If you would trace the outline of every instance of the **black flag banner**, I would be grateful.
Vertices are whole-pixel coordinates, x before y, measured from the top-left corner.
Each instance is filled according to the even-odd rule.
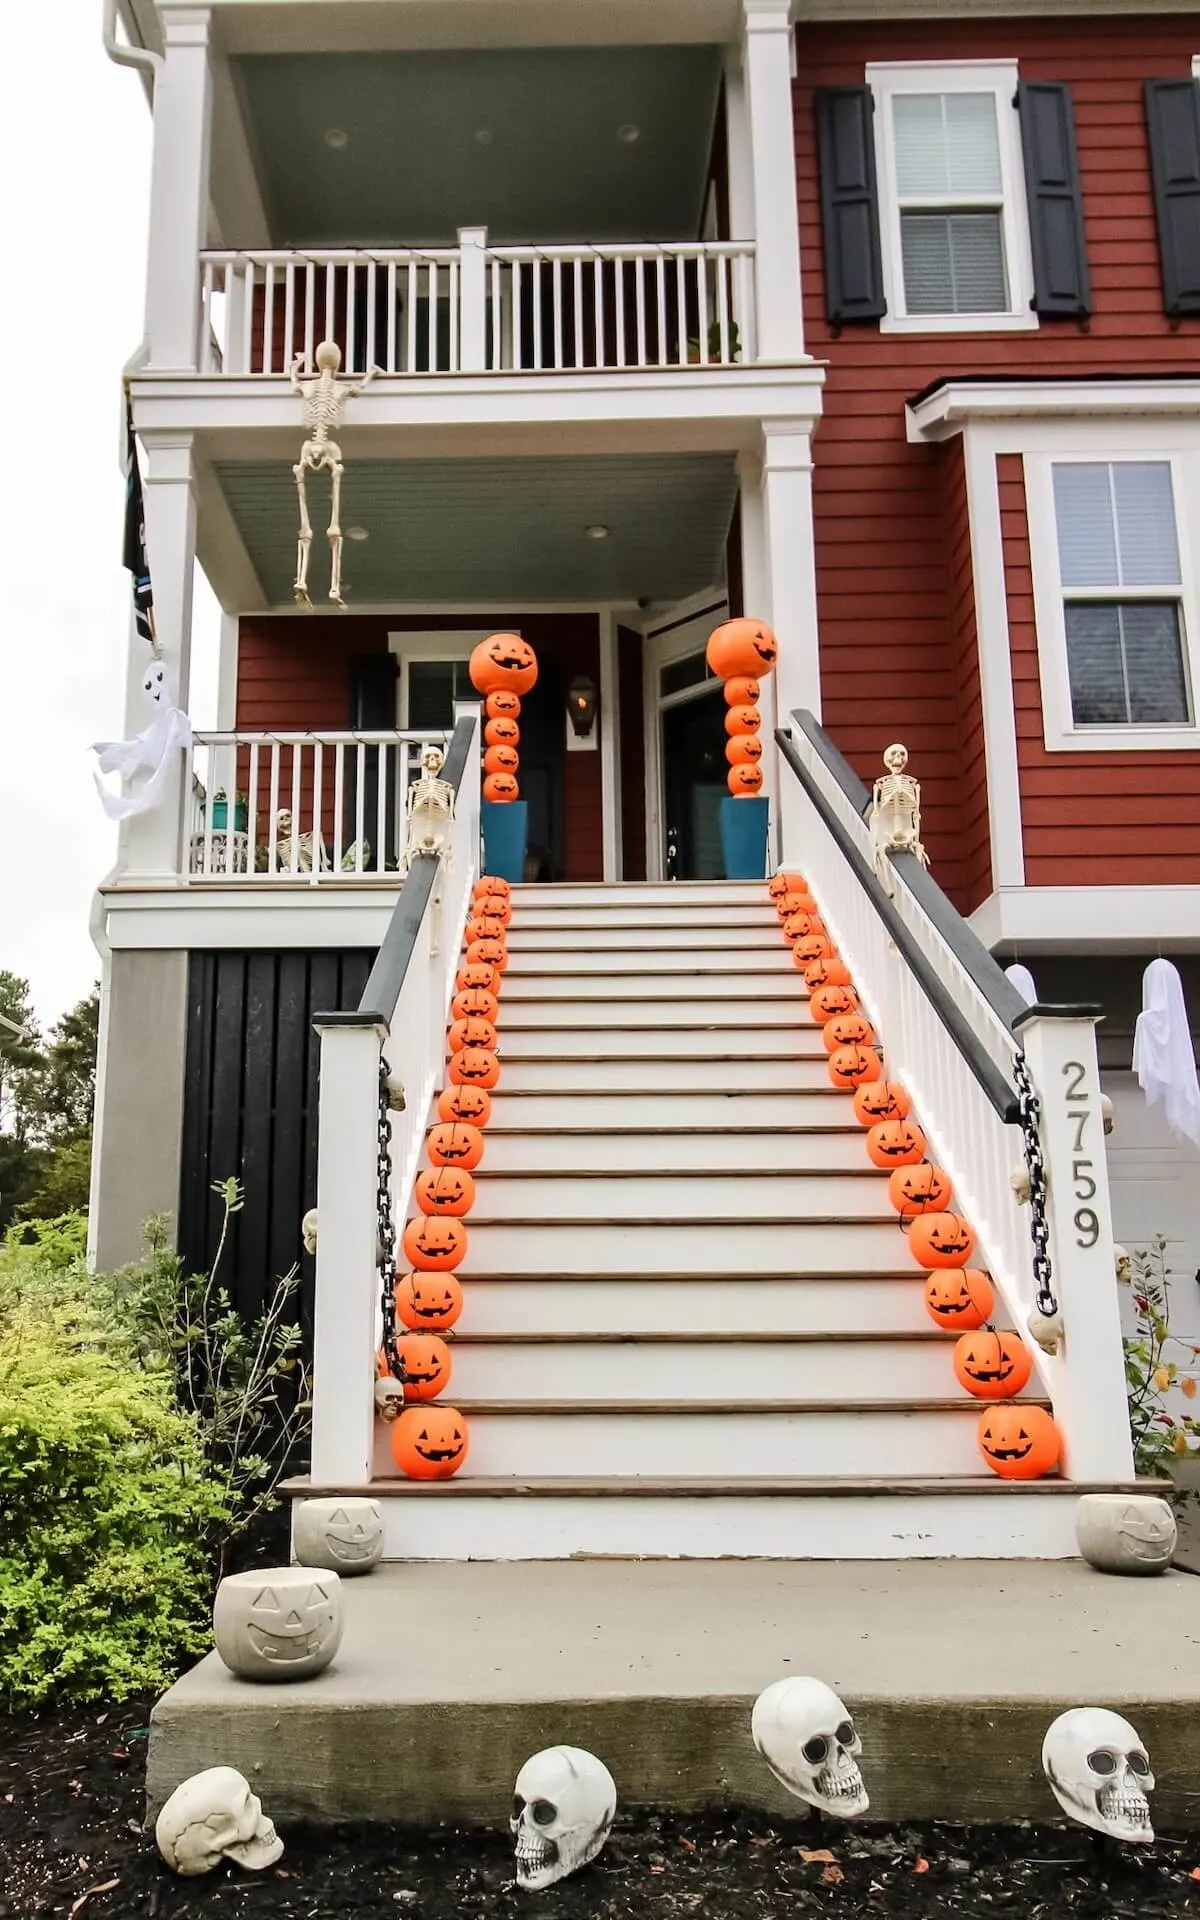
[[[138,632],[152,649],[156,644],[152,588],[145,539],[145,514],[131,403],[127,399],[126,422],[126,497],[123,564],[131,574],[135,618]]]

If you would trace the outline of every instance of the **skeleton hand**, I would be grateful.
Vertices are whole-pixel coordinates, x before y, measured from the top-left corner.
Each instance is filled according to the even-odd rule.
[[[302,351],[295,355],[290,371],[292,391],[299,394],[303,392],[303,387],[299,377],[301,371],[306,365],[306,354]]]
[[[377,366],[372,366],[361,380],[350,385],[346,389],[346,397],[356,397],[366,390],[375,377],[384,375],[384,369]]]

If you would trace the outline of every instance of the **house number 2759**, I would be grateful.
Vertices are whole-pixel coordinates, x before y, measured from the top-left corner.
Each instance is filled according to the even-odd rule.
[[[1081,1062],[1067,1061],[1061,1070],[1068,1081],[1066,1092],[1067,1117],[1073,1129],[1072,1168],[1073,1197],[1076,1204],[1073,1220],[1078,1247],[1087,1249],[1096,1245],[1100,1229],[1098,1216],[1093,1208],[1086,1204],[1095,1197],[1098,1185],[1092,1176],[1093,1160],[1084,1155],[1085,1134],[1092,1116],[1088,1092],[1085,1087],[1086,1069]]]

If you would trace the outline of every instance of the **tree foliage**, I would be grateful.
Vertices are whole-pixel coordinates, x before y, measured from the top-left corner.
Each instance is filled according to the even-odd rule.
[[[52,1218],[87,1206],[99,1019],[99,988],[95,989],[57,1022],[46,1039],[41,1034],[31,1005],[29,982],[0,968],[0,1235],[16,1220]]]

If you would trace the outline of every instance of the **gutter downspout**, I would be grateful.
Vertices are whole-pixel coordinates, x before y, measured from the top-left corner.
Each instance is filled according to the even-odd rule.
[[[115,64],[135,69],[146,77],[152,98],[155,80],[163,65],[162,56],[150,49],[123,42],[117,38],[118,21],[117,0],[104,0],[102,35],[105,52]]]

